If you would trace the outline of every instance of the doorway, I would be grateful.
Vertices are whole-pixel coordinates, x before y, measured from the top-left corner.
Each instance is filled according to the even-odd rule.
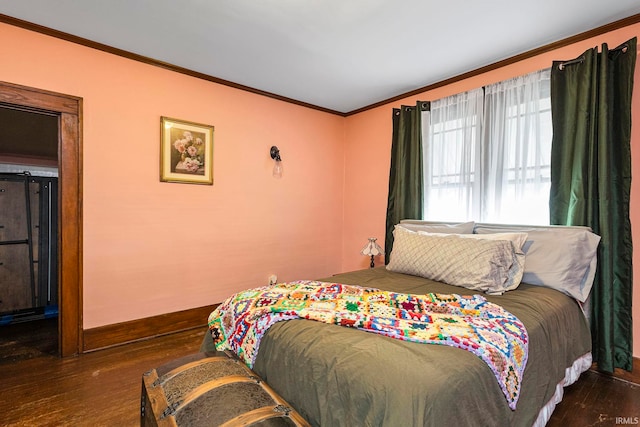
[[[57,318],[58,314],[57,206],[58,154],[58,115],[46,114],[23,107],[0,105],[0,338],[0,364],[43,355],[58,354]]]
[[[82,352],[82,210],[81,202],[82,198],[81,120],[82,106],[81,98],[4,82],[0,82],[0,106],[23,109],[47,115],[54,115],[57,119],[57,160],[59,174],[58,189],[58,304],[58,354],[63,357],[74,355]]]

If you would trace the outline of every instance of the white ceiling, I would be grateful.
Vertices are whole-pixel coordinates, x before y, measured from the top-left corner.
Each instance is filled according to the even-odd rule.
[[[0,13],[228,81],[342,113],[347,113],[615,21],[640,13],[640,0],[487,0],[483,1],[451,0],[124,0],[0,0]]]

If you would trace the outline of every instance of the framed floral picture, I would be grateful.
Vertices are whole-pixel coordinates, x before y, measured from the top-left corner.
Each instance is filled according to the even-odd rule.
[[[213,126],[174,119],[162,116],[161,121],[161,144],[160,167],[160,180],[164,182],[171,182],[213,185]]]

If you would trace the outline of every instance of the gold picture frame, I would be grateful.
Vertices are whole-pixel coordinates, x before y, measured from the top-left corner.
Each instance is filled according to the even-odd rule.
[[[164,182],[185,183],[213,185],[213,136],[214,126],[202,124],[161,116],[160,181]]]

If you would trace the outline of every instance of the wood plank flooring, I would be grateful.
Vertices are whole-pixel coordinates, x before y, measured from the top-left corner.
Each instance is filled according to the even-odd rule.
[[[161,337],[69,358],[62,359],[49,355],[36,358],[21,360],[11,364],[0,365],[0,400],[3,404],[0,410],[0,426],[136,426],[140,424],[140,395],[142,374],[148,370],[180,357],[197,352],[204,334],[202,328]]]
[[[142,374],[148,370],[180,357],[197,352],[205,331],[199,329],[183,332],[64,359],[48,354],[9,363],[0,364],[0,426],[139,426],[140,391]],[[640,410],[640,386],[588,370],[576,384],[565,389],[565,397],[556,409],[548,425],[554,427],[610,426],[639,424]]]
[[[547,426],[552,427],[562,427],[640,425],[640,385],[621,380],[591,370],[582,374],[578,381],[565,389],[565,395],[562,402],[556,408]]]
[[[58,336],[57,326],[58,318],[51,318],[0,326],[0,373],[3,365],[16,362],[20,360],[29,359],[46,355],[58,355]]]

